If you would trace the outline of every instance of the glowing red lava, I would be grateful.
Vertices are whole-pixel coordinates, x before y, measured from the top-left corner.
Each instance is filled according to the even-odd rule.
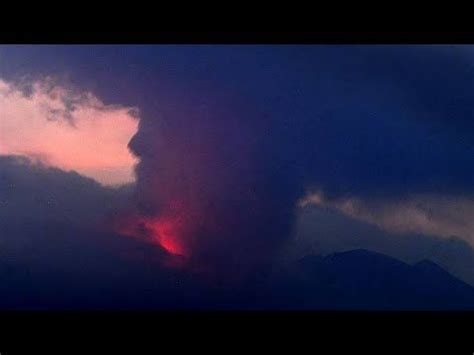
[[[160,219],[156,220],[145,220],[145,226],[150,232],[150,236],[153,242],[158,244],[170,254],[175,255],[182,256],[186,255],[184,248],[180,242],[177,229],[177,222],[172,220]]]
[[[153,217],[134,215],[126,218],[120,221],[118,228],[119,233],[129,236],[139,238],[145,241],[159,246],[172,256],[179,256],[184,257],[188,254],[181,240],[181,224],[178,218],[160,217]]]

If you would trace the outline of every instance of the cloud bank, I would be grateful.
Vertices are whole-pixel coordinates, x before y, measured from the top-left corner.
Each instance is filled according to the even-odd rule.
[[[85,176],[93,178],[105,185],[119,185],[134,181],[133,168],[136,160],[127,148],[128,142],[138,128],[138,122],[136,109],[105,104],[90,92],[82,92],[57,84],[50,77],[32,82],[19,84],[0,79],[0,155],[23,155],[67,171],[73,170]]]
[[[472,217],[474,210],[474,199],[465,196],[441,195],[436,194],[407,196],[391,200],[369,200],[362,198],[351,198],[345,197],[329,200],[320,192],[315,192],[300,200],[300,206],[305,207],[309,205],[314,205],[336,209],[351,217],[367,223],[372,224],[392,233],[399,234],[420,234],[431,235],[444,238],[459,237],[474,245],[474,224]]]

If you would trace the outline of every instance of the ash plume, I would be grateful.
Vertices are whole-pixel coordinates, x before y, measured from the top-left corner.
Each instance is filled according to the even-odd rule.
[[[188,265],[226,272],[245,272],[270,262],[291,235],[299,200],[312,191],[322,191],[328,201],[344,198],[348,199],[390,201],[399,197],[440,191],[454,197],[473,192],[472,135],[472,91],[474,80],[466,60],[469,54],[461,48],[456,53],[444,47],[431,48],[425,47],[400,48],[338,47],[316,47],[271,47],[265,51],[246,48],[192,49],[193,53],[206,53],[206,67],[194,66],[191,54],[181,70],[182,81],[174,85],[156,84],[150,92],[143,93],[140,128],[128,146],[140,161],[137,167],[136,212],[139,234],[166,250],[184,257]],[[454,134],[464,139],[453,140]]]

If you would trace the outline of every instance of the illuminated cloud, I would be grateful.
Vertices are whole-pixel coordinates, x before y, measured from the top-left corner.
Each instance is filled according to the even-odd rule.
[[[23,85],[19,85],[0,79],[0,155],[22,155],[39,160],[45,164],[57,167],[67,171],[73,170],[83,175],[94,179],[105,185],[118,185],[134,181],[133,169],[136,160],[127,147],[128,143],[137,130],[138,124],[136,109],[132,108],[105,104],[90,92],[82,92],[56,84],[52,79],[48,78]]]
[[[452,195],[418,194],[396,200],[384,201],[380,200],[370,201],[358,198],[342,198],[331,200],[326,199],[322,192],[315,192],[300,200],[300,206],[316,205],[338,210],[351,217],[377,226],[392,233],[405,234],[418,234],[431,235],[446,238],[457,236],[474,245],[474,220],[472,216],[474,212],[474,198],[460,197]]]

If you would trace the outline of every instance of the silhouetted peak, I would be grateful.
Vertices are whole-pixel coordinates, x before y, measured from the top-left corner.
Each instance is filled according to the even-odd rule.
[[[441,274],[444,276],[454,277],[447,271],[437,264],[430,260],[426,259],[425,259],[418,262],[413,265],[416,269],[426,272],[428,272],[433,275],[437,275]]]
[[[298,261],[299,264],[305,265],[309,264],[318,263],[323,259],[320,255],[310,254],[305,256]]]
[[[348,263],[349,264],[356,263],[360,265],[371,264],[379,264],[399,266],[408,266],[408,265],[396,259],[386,255],[377,252],[371,251],[364,249],[355,249],[347,251],[331,254],[326,256],[325,260],[328,261]]]
[[[354,250],[350,250],[342,252],[338,252],[331,254],[330,255],[334,257],[375,257],[379,256],[383,257],[387,257],[387,256],[376,252],[370,251],[366,249],[352,249]]]

